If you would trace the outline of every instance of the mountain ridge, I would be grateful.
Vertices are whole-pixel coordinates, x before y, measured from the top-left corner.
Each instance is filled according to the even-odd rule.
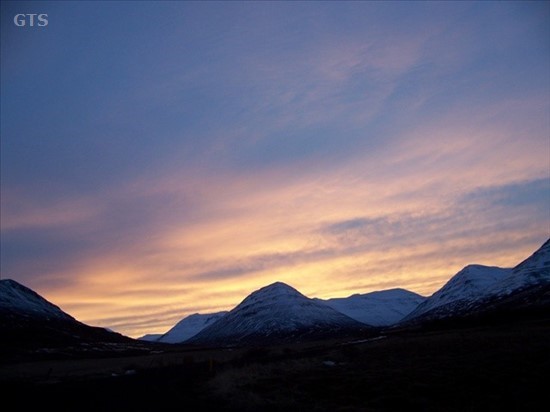
[[[402,320],[401,324],[419,323],[446,318],[471,316],[478,315],[488,311],[498,311],[500,307],[510,309],[513,305],[514,295],[522,295],[515,304],[520,305],[530,301],[544,302],[545,290],[550,286],[550,238],[543,245],[527,258],[512,268],[504,268],[476,265],[468,265],[451,278],[445,285],[431,296],[417,308]],[[532,290],[532,297],[528,291]]]
[[[335,336],[362,330],[371,330],[375,327],[389,327],[426,322],[433,320],[474,316],[488,312],[509,311],[550,307],[550,238],[540,248],[513,268],[503,268],[473,264],[468,265],[452,277],[443,287],[427,298],[401,288],[352,295],[345,298],[311,299],[283,282],[276,282],[252,292],[230,311],[211,314],[193,314],[183,319],[162,336],[145,336],[141,338],[145,341],[215,345],[233,344],[268,343],[276,341],[299,341],[312,337]],[[70,344],[86,341],[134,341],[117,333],[83,324],[29,288],[11,279],[2,279],[0,283],[0,329],[5,337],[3,345],[37,345],[45,343]],[[391,305],[396,303],[399,310]]]
[[[227,314],[186,342],[194,344],[234,344],[299,340],[309,337],[341,332],[348,332],[352,330],[366,329],[367,326],[323,304],[306,297],[290,286],[281,282],[276,282],[251,293],[238,305]]]

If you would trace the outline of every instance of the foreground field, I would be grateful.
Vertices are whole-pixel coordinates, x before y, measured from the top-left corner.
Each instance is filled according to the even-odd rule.
[[[50,406],[58,410],[132,410],[141,411],[176,410],[295,411],[327,410],[334,411],[421,410],[428,411],[545,410],[546,395],[541,388],[550,368],[550,320],[546,315],[534,319],[430,331],[424,330],[393,332],[375,338],[369,337],[341,341],[337,340],[279,347],[239,349],[163,349],[144,356],[85,359],[51,360],[3,365],[0,369],[3,399],[14,398],[23,409],[37,399],[45,406]]]

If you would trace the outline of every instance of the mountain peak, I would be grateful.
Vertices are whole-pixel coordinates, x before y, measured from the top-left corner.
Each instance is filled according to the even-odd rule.
[[[275,282],[257,290],[252,293],[242,301],[241,305],[247,306],[261,301],[267,303],[266,304],[288,300],[294,300],[297,298],[307,298],[294,288],[282,282]]]
[[[485,288],[501,279],[503,275],[510,271],[510,269],[505,269],[493,266],[487,266],[476,264],[469,264],[462,269],[444,286],[448,288],[459,285],[465,285],[467,288],[475,290],[475,294],[479,290]]]
[[[465,266],[461,271],[473,271],[482,269],[488,266],[486,266],[479,264],[469,264]]]
[[[303,295],[299,291],[287,284],[279,281],[273,283],[261,288],[253,293],[265,293],[267,292],[281,294],[296,294]]]
[[[29,288],[12,279],[3,279],[1,280],[0,281],[0,287],[3,289],[15,289],[19,290],[24,291],[31,294],[37,294]]]

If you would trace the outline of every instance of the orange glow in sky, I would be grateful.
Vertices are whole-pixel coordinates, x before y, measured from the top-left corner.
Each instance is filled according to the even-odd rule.
[[[3,7],[2,20],[1,231],[1,276],[24,283],[84,323],[107,327],[133,337],[166,331],[186,315],[231,309],[256,289],[276,281],[286,282],[310,297],[330,298],[399,287],[429,296],[468,263],[513,267],[534,252],[550,235],[550,2],[154,2],[42,2],[43,12],[52,16],[45,31],[15,28]]]

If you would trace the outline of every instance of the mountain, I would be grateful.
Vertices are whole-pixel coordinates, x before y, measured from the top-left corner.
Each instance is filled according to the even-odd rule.
[[[32,290],[11,279],[0,280],[0,313],[7,315],[11,314],[32,317],[41,318],[45,320],[52,319],[57,319],[61,320],[74,321],[74,318],[64,312],[58,307],[45,299]]]
[[[532,255],[513,268],[506,269],[476,265],[471,265],[466,267],[454,276],[451,280],[403,319],[402,323],[417,323],[429,320],[457,317],[474,316],[479,316],[490,312],[494,313],[504,310],[508,312],[521,308],[550,306],[550,238]]]
[[[156,341],[166,343],[181,343],[196,335],[206,327],[213,323],[229,312],[224,311],[222,312],[207,314],[199,314],[197,313],[186,317],[180,321],[172,328],[167,332],[159,337]]]
[[[373,326],[388,326],[398,322],[414,310],[420,304],[427,299],[422,296],[404,289],[389,289],[391,290],[378,291],[365,294],[355,294],[345,298],[334,298],[326,300],[316,299],[317,301],[322,302],[349,317],[365,324]]]
[[[231,311],[187,341],[187,343],[212,345],[269,343],[285,341],[299,341],[303,339],[325,336],[342,334],[367,328],[365,324],[360,323],[322,303],[318,302],[303,295],[295,289],[281,282],[276,282],[252,293]]]
[[[476,307],[472,308],[470,312],[506,313],[508,315],[512,313],[520,313],[548,312],[550,308],[550,238],[536,252],[512,269],[511,273],[490,288],[488,297],[479,301]]]
[[[0,337],[0,351],[15,357],[23,353],[51,353],[52,348],[73,348],[77,347],[84,351],[92,350],[91,343],[103,345],[113,349],[112,344],[127,344],[135,341],[129,338],[100,327],[91,327],[78,321],[55,305],[51,303],[32,290],[11,279],[0,280]]]
[[[451,278],[443,287],[423,302],[407,316],[403,320],[404,322],[414,319],[426,319],[447,317],[465,310],[470,305],[475,303],[483,297],[488,295],[490,289],[497,283],[511,273],[511,269],[507,269],[478,265],[468,265]]]
[[[511,272],[506,277],[496,284],[490,289],[490,293],[499,296],[508,295],[514,292],[535,286],[544,285],[550,283],[550,238],[542,246],[529,257],[513,268]]]

